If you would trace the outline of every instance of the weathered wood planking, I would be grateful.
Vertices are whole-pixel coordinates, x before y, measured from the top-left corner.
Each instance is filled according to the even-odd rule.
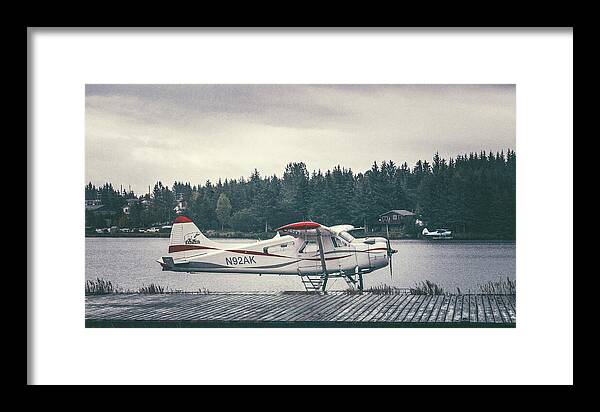
[[[93,296],[86,296],[86,326],[104,325],[119,326],[126,322],[131,326],[138,324],[173,324],[215,325],[250,324],[254,326],[265,324],[288,326],[293,324],[327,326],[359,325],[382,326],[390,325],[469,326],[514,326],[516,322],[516,301],[514,295],[383,295],[368,293],[351,295],[337,294],[210,294],[150,294],[117,294]]]

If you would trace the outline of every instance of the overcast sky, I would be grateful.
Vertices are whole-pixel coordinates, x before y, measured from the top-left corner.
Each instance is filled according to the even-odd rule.
[[[430,161],[436,151],[446,158],[473,151],[515,149],[515,85],[86,85],[86,180],[98,185],[108,182],[143,193],[158,180],[171,186],[174,180],[201,184],[208,179],[248,177],[255,167],[263,175],[282,175],[286,164],[295,161],[305,161],[309,170],[328,170],[339,164],[359,173],[369,169],[373,161],[392,160],[399,165],[405,161],[411,166],[419,159]]]

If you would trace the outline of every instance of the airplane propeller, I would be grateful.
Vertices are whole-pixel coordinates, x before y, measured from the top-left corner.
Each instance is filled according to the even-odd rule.
[[[391,248],[391,243],[389,237],[386,237],[387,243],[387,255],[389,260],[390,276],[391,280],[393,277],[393,263],[392,265],[393,260],[392,255],[398,251]]]

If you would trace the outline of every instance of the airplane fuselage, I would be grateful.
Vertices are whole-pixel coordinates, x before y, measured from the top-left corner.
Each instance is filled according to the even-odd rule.
[[[205,244],[195,244],[191,241],[185,244],[169,246],[169,255],[162,258],[163,269],[178,272],[206,272],[262,274],[297,275],[334,274],[343,272],[352,274],[357,270],[366,273],[384,267],[388,264],[387,246],[385,238],[371,238],[370,243],[365,243],[363,239],[358,239],[348,242],[338,237],[322,236],[320,240],[324,250],[323,257],[319,251],[319,243],[317,237],[306,234],[298,236],[285,235],[262,241],[240,244],[217,243]],[[325,270],[322,265],[324,258]]]

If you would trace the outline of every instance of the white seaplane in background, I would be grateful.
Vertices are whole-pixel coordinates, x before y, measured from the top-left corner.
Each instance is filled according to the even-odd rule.
[[[340,225],[328,227],[312,221],[300,222],[286,225],[276,229],[277,233],[272,239],[239,244],[221,243],[213,241],[205,237],[190,219],[184,216],[179,216],[174,221],[171,231],[168,254],[157,261],[161,265],[163,270],[178,272],[204,272],[230,274],[268,274],[300,276],[306,289],[325,291],[328,278],[343,278],[349,283],[363,290],[363,274],[371,272],[389,265],[392,277],[392,254],[398,252],[391,248],[389,239],[382,237],[354,238],[349,232],[358,229],[351,225]]]
[[[431,233],[427,228],[423,228],[422,234],[425,238],[432,239],[452,239],[452,233],[450,230],[446,229],[437,229]]]

